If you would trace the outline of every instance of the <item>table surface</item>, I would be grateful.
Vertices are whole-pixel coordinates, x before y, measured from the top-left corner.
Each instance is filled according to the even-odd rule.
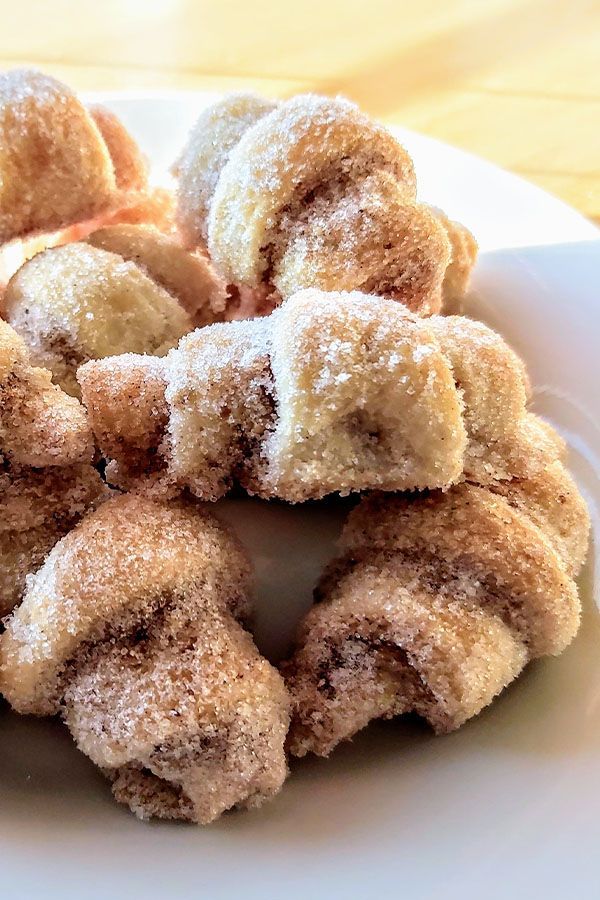
[[[401,124],[479,154],[552,191],[600,224],[600,0],[418,0],[306,0],[302,2],[230,0],[55,0],[0,0],[3,26],[0,36],[0,68],[33,64],[81,89],[253,89],[276,97],[307,90],[347,95],[382,121]]]

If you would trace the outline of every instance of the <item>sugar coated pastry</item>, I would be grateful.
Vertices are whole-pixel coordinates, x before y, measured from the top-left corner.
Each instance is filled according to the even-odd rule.
[[[92,455],[92,438],[87,422],[85,412],[77,400],[67,395],[57,386],[52,384],[50,371],[32,366],[26,344],[7,323],[0,319],[0,452],[5,468],[63,466],[90,460]]]
[[[187,335],[163,362],[132,355],[86,364],[77,373],[98,445],[109,459],[108,478],[123,487],[156,485],[176,490],[188,489],[202,499],[218,499],[235,483],[260,496],[296,501],[366,489],[407,490],[448,486],[465,478],[485,483],[533,471],[559,452],[560,439],[527,410],[528,384],[523,364],[496,333],[478,323],[459,317],[419,318],[392,301],[356,293],[324,293],[308,289],[289,299],[268,318],[214,325]]]
[[[258,806],[278,793],[288,774],[286,753],[327,755],[373,720],[416,712],[438,733],[453,731],[478,714],[535,658],[562,653],[579,629],[580,605],[576,581],[588,551],[589,513],[565,465],[566,445],[554,429],[531,412],[529,379],[524,364],[497,333],[462,313],[478,249],[468,228],[418,199],[413,161],[393,135],[347,100],[308,94],[277,102],[250,94],[229,94],[202,112],[174,169],[176,192],[149,185],[149,163],[121,121],[108,108],[84,105],[68,87],[35,71],[0,73],[0,694],[20,715],[61,716],[78,747],[107,775],[114,797],[140,817],[210,823],[227,810]],[[260,653],[250,634],[252,575],[250,561],[234,535],[198,501],[217,501],[233,489],[289,504],[361,492],[343,528],[337,557],[324,570],[289,657],[276,670]]]
[[[236,146],[244,132],[276,107],[274,102],[256,95],[239,93],[226,96],[202,112],[190,134],[186,145],[173,170],[178,182],[176,219],[179,230],[186,245],[193,247],[205,245],[208,238],[207,225],[210,205],[218,179],[232,149]]]
[[[0,247],[0,300],[10,279],[29,259],[47,249],[86,239],[92,233],[110,226],[123,225],[142,225],[159,231],[166,236],[176,239],[173,221],[173,196],[167,189],[155,188],[145,193],[127,195],[127,204],[115,210],[58,231],[37,235],[21,240],[16,240]]]
[[[463,310],[463,301],[468,291],[471,273],[476,261],[478,249],[477,243],[471,232],[463,225],[456,221],[450,220],[442,210],[432,207],[431,209],[443,226],[451,245],[450,262],[446,270],[442,287],[443,301],[443,309],[446,314],[460,314]]]
[[[96,109],[92,116],[70,89],[56,80],[35,71],[17,70],[0,74],[0,244],[40,232],[51,232],[94,217],[123,203],[124,196],[134,184],[138,190],[144,175],[133,143],[123,128],[109,112]]]
[[[123,191],[142,192],[146,190],[148,179],[148,165],[136,142],[128,132],[116,115],[106,108],[99,105],[89,107],[89,112],[100,132],[108,150],[113,166],[117,188]]]
[[[226,287],[206,258],[201,254],[185,250],[172,239],[159,233],[156,229],[134,225],[120,224],[102,228],[88,236],[87,241],[91,245],[116,254],[126,260],[134,262],[158,284],[176,298],[189,315],[195,326],[202,326],[222,319],[226,304]]]
[[[93,442],[81,404],[51,383],[50,372],[31,366],[25,344],[9,326],[0,320],[0,503],[2,507],[0,526],[0,617],[8,613],[21,597],[27,575],[39,567],[50,549],[78,520],[85,511],[106,497],[108,490],[91,464]]]
[[[8,621],[0,643],[0,689],[17,711],[39,715],[61,712],[79,747],[112,779],[114,796],[143,818],[153,816],[207,823],[234,806],[257,806],[278,792],[287,774],[284,743],[289,721],[289,700],[280,675],[260,654],[239,619],[248,615],[250,568],[243,550],[229,532],[208,513],[182,503],[161,504],[133,495],[110,499],[59,542],[29,584],[23,602]]]
[[[245,95],[224,98],[202,114],[179,163],[178,220],[186,241],[208,242],[209,252],[226,280],[250,290],[269,283],[271,297],[286,298],[301,289],[311,287],[327,290],[359,290],[395,298],[423,315],[440,311],[445,273],[451,261],[451,242],[447,227],[431,209],[416,202],[415,177],[410,157],[387,130],[368,119],[351,103],[342,99],[302,94],[278,105]]]
[[[3,471],[0,475],[0,500],[2,507],[2,517],[0,521],[0,617],[5,616],[20,602],[25,589],[27,576],[32,574],[41,566],[50,550],[82,517],[84,513],[102,503],[111,493],[94,467],[87,462],[68,466],[57,466],[40,470]]]
[[[166,236],[176,239],[173,219],[174,205],[172,193],[164,188],[154,188],[143,193],[131,193],[124,196],[124,204],[116,209],[89,220],[72,225],[54,232],[37,235],[21,240],[15,240],[0,248],[0,298],[8,281],[22,265],[34,256],[44,250],[85,239],[94,232],[110,226],[123,225],[142,225],[159,231]]]
[[[284,298],[303,288],[314,287],[329,291],[358,289],[366,293],[385,296],[401,302],[416,313],[427,315],[440,311],[444,273],[451,258],[446,234],[425,205],[407,202],[403,193],[399,192],[396,177],[386,171],[373,174],[365,174],[352,186],[338,182],[323,188],[307,206],[306,201],[283,212],[278,236],[273,239],[274,253],[279,259],[273,281]]]
[[[479,712],[536,657],[563,652],[578,630],[580,607],[574,579],[586,554],[589,523],[585,505],[565,467],[557,461],[533,478],[485,488],[463,483],[443,493],[409,497],[374,495],[362,501],[350,515],[342,536],[342,555],[328,567],[315,594],[317,602],[300,626],[295,654],[283,667],[293,700],[293,716],[288,748],[299,757],[309,752],[327,756],[339,742],[350,738],[374,718],[389,718],[412,710],[425,718],[438,734],[456,729]]]
[[[55,80],[36,72],[16,71],[0,76],[0,142],[5,148],[0,154],[0,254],[0,286],[4,285],[23,263],[42,250],[81,239],[104,226],[120,224],[143,224],[153,226],[166,233],[174,233],[174,198],[167,189],[148,186],[148,163],[134,140],[114,113],[101,106],[84,107],[69,89]]]
[[[4,316],[26,341],[35,362],[50,369],[56,381],[69,393],[78,394],[75,371],[82,362],[122,352],[163,354],[196,325],[221,317],[225,299],[224,289],[204,256],[187,252],[173,241],[153,229],[137,226],[120,225],[105,228],[89,236],[86,243],[74,243],[42,252],[31,259],[11,278],[3,297]]]

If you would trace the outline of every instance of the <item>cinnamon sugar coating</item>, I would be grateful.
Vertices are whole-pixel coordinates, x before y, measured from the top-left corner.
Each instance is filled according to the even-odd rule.
[[[77,400],[67,395],[57,386],[52,384],[50,372],[31,365],[29,353],[23,341],[8,324],[0,319],[0,453],[4,461],[12,467],[31,467],[62,466],[92,459],[92,438],[84,411]]]
[[[89,219],[124,205],[130,193],[146,189],[146,167],[134,142],[114,115],[101,108],[88,111],[69,88],[49,76],[31,70],[14,70],[0,76],[0,228],[0,244],[41,232],[52,232]]]
[[[84,512],[107,496],[107,488],[91,465],[92,438],[82,406],[52,383],[49,371],[32,367],[24,343],[8,325],[0,320],[0,501],[2,508],[0,527],[0,616],[7,614],[20,599],[25,585],[25,578],[39,566],[54,543],[76,523]]]
[[[102,226],[121,224],[148,224],[168,233],[174,231],[174,203],[172,194],[163,188],[151,188],[148,183],[148,165],[137,144],[114,113],[101,106],[85,107],[68,87],[43,74],[28,70],[16,70],[0,76],[0,179],[0,284],[4,285],[23,263],[42,250],[80,239]]]
[[[35,232],[54,230],[74,222],[92,217],[110,206],[114,200],[116,191],[115,173],[107,147],[91,116],[69,88],[49,77],[33,71],[17,70],[0,75],[0,185],[0,243]]]
[[[527,409],[528,385],[523,364],[497,334],[481,324],[460,317],[420,319],[393,301],[354,293],[328,293],[306,290],[289,299],[268,318],[209,326],[185,337],[160,366],[131,355],[82,366],[78,375],[97,441],[111,463],[108,470],[111,481],[122,486],[159,486],[175,492],[187,488],[203,499],[218,499],[235,483],[265,498],[277,497],[293,502],[365,489],[400,490],[444,488],[465,478],[483,483],[536,471],[556,454],[557,438]]]
[[[284,299],[309,286],[323,290],[360,290],[396,299],[423,315],[440,312],[443,294],[458,293],[466,281],[468,267],[463,254],[462,283],[458,275],[458,253],[452,267],[453,230],[434,211],[416,201],[415,177],[410,157],[386,129],[372,121],[347,100],[303,94],[275,106],[256,97],[234,95],[221,100],[202,114],[174,174],[179,176],[178,217],[187,241],[208,242],[209,252],[226,280],[250,290],[269,283],[271,296]]]
[[[16,710],[44,716],[60,710],[78,745],[111,779],[116,798],[142,817],[156,816],[208,823],[233,806],[257,806],[279,790],[287,774],[283,745],[289,722],[287,693],[279,674],[259,654],[251,638],[237,620],[248,615],[250,566],[241,548],[229,532],[208,513],[184,503],[159,504],[132,494],[109,500],[60,541],[30,583],[21,606],[14,613],[0,642],[0,688]]]
[[[341,541],[342,555],[329,566],[315,592],[317,602],[300,626],[295,654],[282,666],[293,700],[293,719],[289,739],[290,752],[300,756],[310,751],[325,756],[374,718],[388,718],[414,710],[439,733],[453,730],[481,711],[535,657],[562,652],[578,630],[580,606],[574,578],[582,564],[587,547],[589,516],[575,484],[559,461],[533,478],[480,487],[464,483],[442,493],[408,497],[375,495],[362,501],[349,517]]]
[[[21,600],[25,589],[27,576],[37,571],[54,545],[73,528],[87,511],[94,508],[110,496],[110,491],[94,467],[88,463],[42,469],[9,469],[0,474],[0,499],[3,514],[0,523],[0,617],[7,615]]]
[[[273,261],[260,251],[269,246],[275,234],[280,213],[326,181],[344,180],[381,170],[394,176],[401,194],[411,201],[415,199],[415,177],[410,157],[384,128],[372,122],[348,101],[301,94],[282,104],[246,131],[231,152],[217,182],[210,208],[208,227],[210,254],[229,280],[255,285]]]
[[[523,363],[496,333],[460,313],[478,250],[471,232],[439,210],[417,202],[413,161],[395,139],[346,100],[305,95],[278,104],[252,95],[231,95],[202,113],[174,170],[178,182],[176,215],[169,191],[149,188],[146,160],[118,118],[102,107],[85,108],[68,88],[36,72],[0,74],[0,290],[21,259],[52,244],[69,244],[32,257],[8,282],[1,310],[20,334],[0,319],[0,617],[8,615],[0,643],[0,690],[20,713],[62,715],[79,748],[107,774],[116,799],[138,815],[207,823],[233,807],[257,806],[279,791],[287,774],[284,741],[293,755],[327,754],[373,719],[416,711],[439,733],[453,730],[477,714],[536,657],[563,652],[579,627],[579,601],[575,581],[587,553],[590,516],[564,464],[564,441],[529,409],[529,382]],[[215,501],[237,486],[266,499],[301,501],[370,490],[346,520],[339,556],[327,567],[315,592],[316,603],[301,625],[294,654],[279,673],[260,655],[244,625],[250,613],[250,567],[242,547],[220,523],[188,497]],[[80,386],[98,447],[106,457],[106,481],[134,494],[112,492],[92,465],[93,445],[85,411],[76,399]]]
[[[71,394],[78,395],[75,371],[82,362],[126,351],[162,355],[196,325],[222,317],[226,291],[204,256],[187,251],[154,229],[131,225],[118,225],[101,229],[87,237],[87,243],[74,243],[42,252],[25,264],[10,280],[3,299],[4,315],[27,343],[35,362],[50,369],[58,383]]]
[[[385,170],[366,174],[350,182],[342,180],[313,189],[309,204],[305,199],[293,204],[281,214],[278,234],[272,239],[278,259],[273,280],[282,296],[286,297],[303,288],[314,287],[326,291],[359,289],[365,293],[381,295],[399,301],[416,313],[429,315],[440,311],[444,273],[450,260],[449,246],[445,231],[425,205],[407,201],[406,195],[398,189],[397,176]]]

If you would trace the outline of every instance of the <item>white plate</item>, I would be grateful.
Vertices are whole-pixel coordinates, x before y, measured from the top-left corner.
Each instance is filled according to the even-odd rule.
[[[424,726],[404,721],[374,725],[326,760],[306,759],[292,765],[292,776],[277,799],[256,812],[229,814],[207,828],[161,823],[143,824],[111,800],[109,788],[90,762],[75,750],[66,731],[54,722],[27,720],[0,712],[0,896],[4,898],[184,898],[313,899],[362,898],[555,898],[600,896],[597,856],[600,839],[600,623],[592,601],[593,563],[589,562],[581,582],[587,612],[579,638],[561,658],[536,664],[489,709],[454,735],[435,739]],[[537,407],[566,433],[574,449],[572,464],[587,495],[597,501],[600,466],[600,236],[594,227],[569,207],[515,177],[477,159],[418,135],[400,132],[415,160],[423,195],[472,227],[483,250],[477,269],[472,310],[504,333],[528,362],[537,391]],[[321,507],[293,509],[254,502],[228,502],[218,507],[235,524],[254,556],[258,575],[258,643],[272,655],[283,651],[298,615],[309,605],[311,589],[322,563],[330,556],[342,512]],[[180,148],[187,131],[208,96],[174,94],[154,97],[126,96],[104,98],[129,125],[156,164],[159,178]]]

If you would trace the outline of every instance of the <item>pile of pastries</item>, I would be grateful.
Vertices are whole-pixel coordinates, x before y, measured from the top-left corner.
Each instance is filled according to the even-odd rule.
[[[575,580],[587,553],[589,522],[585,503],[567,470],[563,440],[530,410],[526,367],[496,332],[459,314],[477,251],[468,229],[418,201],[412,160],[392,135],[344,99],[305,95],[278,103],[251,95],[229,95],[202,112],[174,168],[176,193],[150,186],[145,157],[115,115],[101,108],[87,108],[67,87],[37,72],[17,71],[0,76],[0,491],[3,507],[0,542],[0,692],[18,713],[62,717],[77,744],[109,777],[115,798],[140,815],[208,823],[230,808],[257,806],[281,790],[291,756],[326,755],[372,720],[416,711],[438,734],[457,728],[479,712],[536,657],[561,653],[577,632],[581,609]],[[275,666],[262,657],[252,638],[252,573],[246,550],[208,505],[233,490],[293,504],[347,494],[356,500],[340,535],[339,554],[324,570],[289,657]]]

